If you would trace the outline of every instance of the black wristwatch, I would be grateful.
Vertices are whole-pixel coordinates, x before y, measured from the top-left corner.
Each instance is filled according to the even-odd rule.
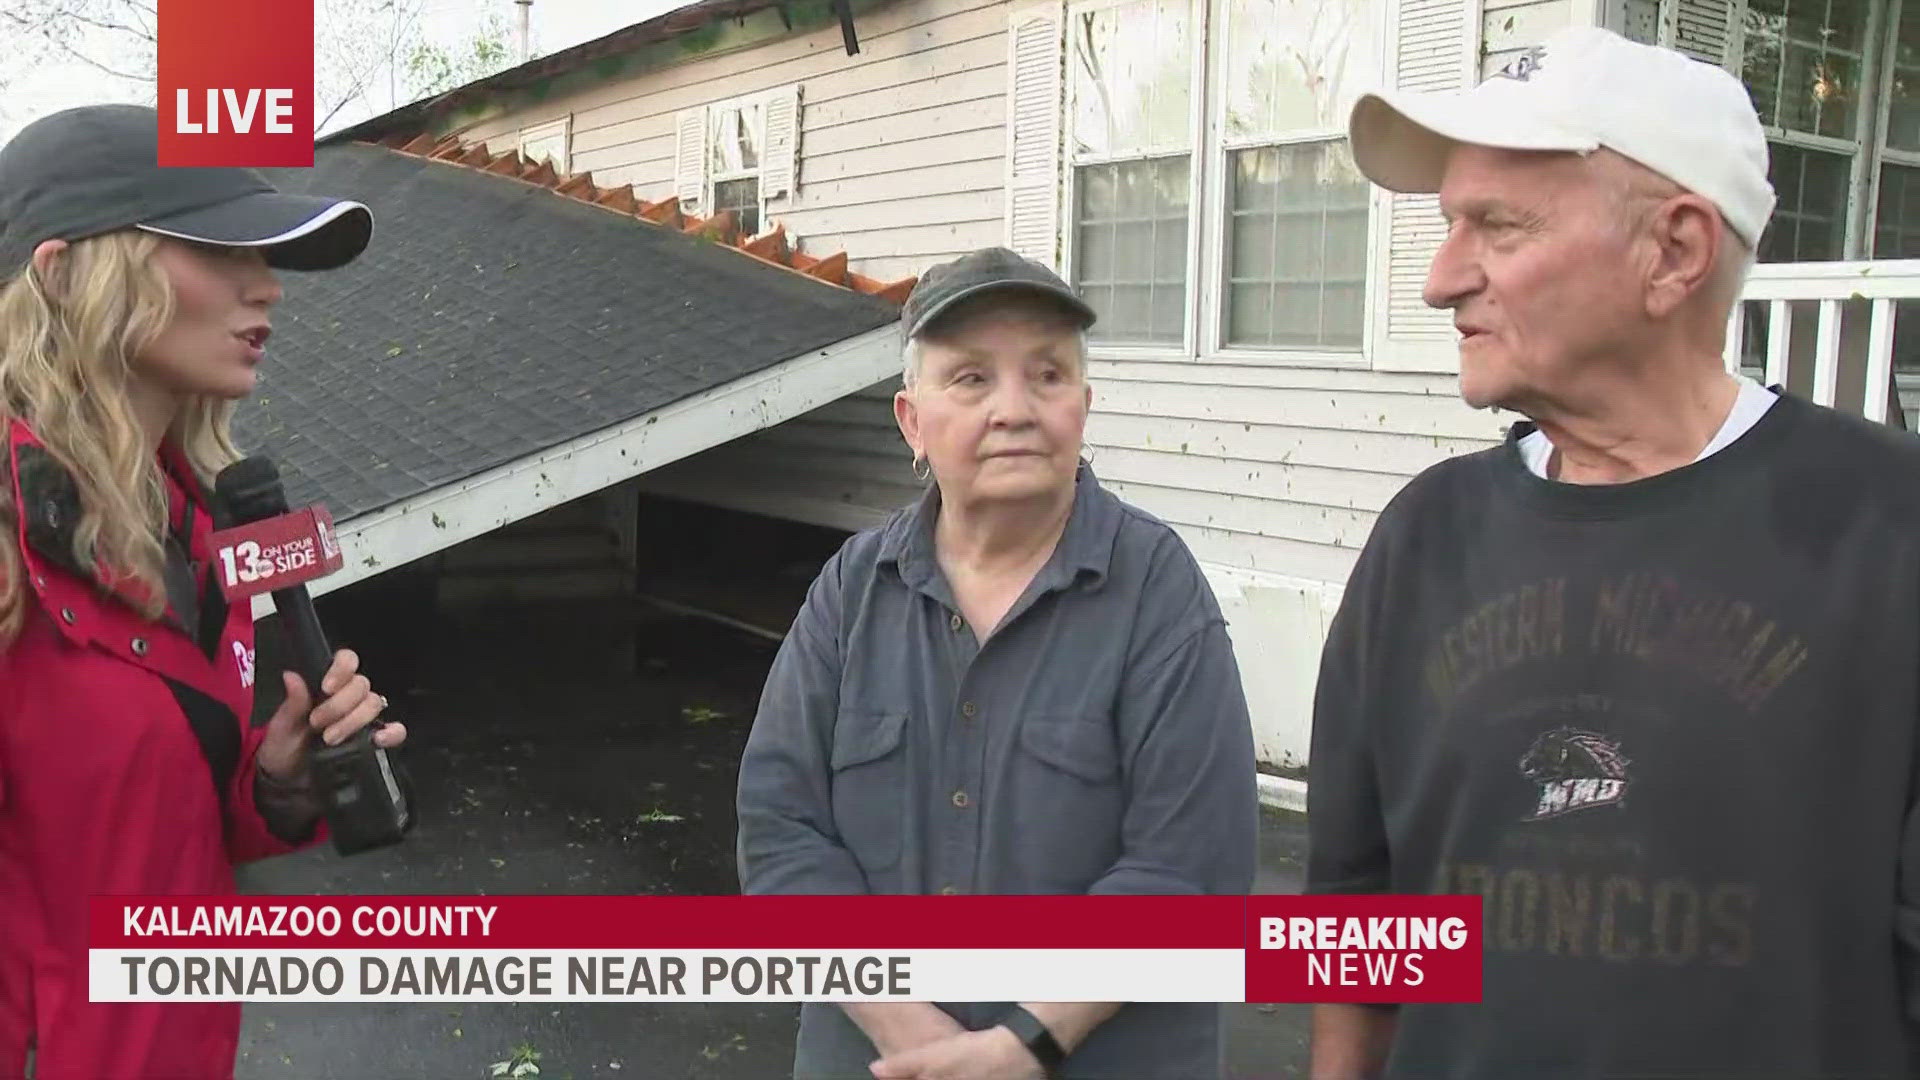
[[[1061,1080],[1066,1053],[1044,1024],[1024,1007],[1016,1006],[1000,1020],[1000,1025],[1012,1031],[1025,1047],[1040,1063],[1044,1076],[1051,1080]]]

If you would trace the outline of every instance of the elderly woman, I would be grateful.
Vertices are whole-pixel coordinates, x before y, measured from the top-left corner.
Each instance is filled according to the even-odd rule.
[[[1079,456],[1090,404],[1084,336],[1094,312],[1049,270],[994,248],[931,270],[902,313],[908,353],[895,416],[929,492],[883,526],[852,537],[822,570],[776,657],[742,762],[738,798],[740,875],[748,894],[1242,894],[1252,888],[1258,811],[1250,723],[1225,621],[1194,559],[1173,529],[1107,492]],[[864,1003],[803,1008],[795,1062],[796,1077],[1205,1077],[1221,1071],[1220,1007],[1203,1004]]]

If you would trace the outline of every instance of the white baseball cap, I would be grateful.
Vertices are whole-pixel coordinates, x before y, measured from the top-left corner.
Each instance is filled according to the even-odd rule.
[[[1361,171],[1380,186],[1398,192],[1437,193],[1450,151],[1460,143],[1504,149],[1589,153],[1601,147],[1612,149],[1715,203],[1730,226],[1750,247],[1756,244],[1773,212],[1777,197],[1768,180],[1769,153],[1761,125],[1745,87],[1731,73],[1668,48],[1637,44],[1604,29],[1584,27],[1561,30],[1473,88],[1447,92],[1376,91],[1358,97],[1348,125],[1353,158]]]

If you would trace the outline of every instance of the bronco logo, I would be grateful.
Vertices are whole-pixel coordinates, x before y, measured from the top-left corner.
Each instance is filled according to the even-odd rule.
[[[1521,773],[1540,786],[1539,800],[1528,820],[1541,820],[1600,806],[1621,804],[1629,781],[1625,771],[1630,761],[1621,754],[1618,741],[1599,734],[1563,726],[1540,735],[1520,761]]]

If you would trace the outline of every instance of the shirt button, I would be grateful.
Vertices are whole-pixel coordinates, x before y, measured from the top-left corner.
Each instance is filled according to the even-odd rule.
[[[138,656],[146,656],[149,649],[149,645],[147,639],[135,637],[131,642],[132,651]]]
[[[969,798],[966,792],[962,791],[956,791],[952,796],[953,805],[959,808],[964,808],[968,806],[969,802]]]
[[[961,711],[964,717],[971,719],[975,717],[977,712],[977,705],[973,702],[970,701],[963,703]]]
[[[72,609],[68,608],[61,608],[61,617],[65,623],[71,625],[75,622],[76,616]]]
[[[958,631],[961,629],[963,621],[961,615],[955,614],[951,616],[950,622],[951,630]]]

